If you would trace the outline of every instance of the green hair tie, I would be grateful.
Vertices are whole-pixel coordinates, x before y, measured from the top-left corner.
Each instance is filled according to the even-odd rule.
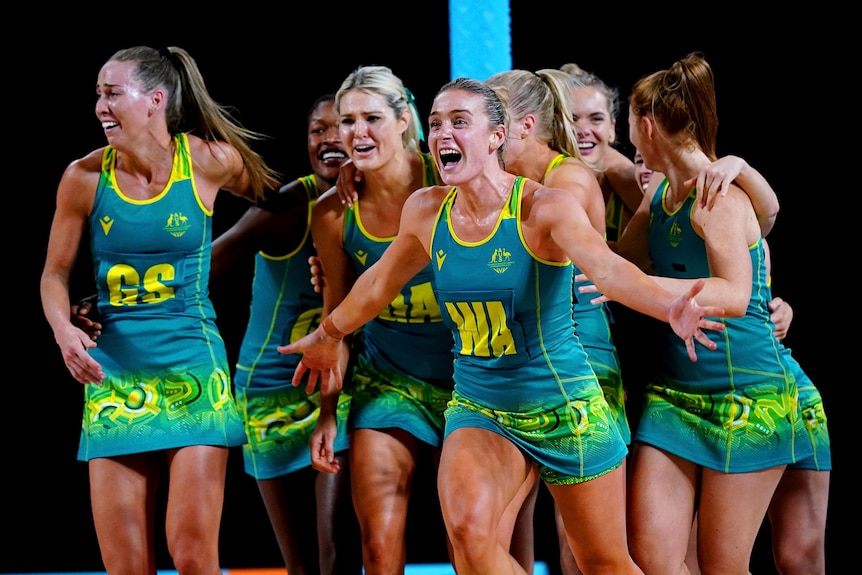
[[[426,142],[418,108],[416,104],[414,95],[410,90],[405,87],[404,89],[407,96],[407,100],[412,109],[412,111],[417,120],[418,132],[419,141]]]

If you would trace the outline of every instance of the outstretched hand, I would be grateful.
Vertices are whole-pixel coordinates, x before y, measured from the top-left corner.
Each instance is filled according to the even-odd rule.
[[[343,377],[339,360],[342,346],[347,344],[342,340],[331,337],[319,326],[315,331],[292,343],[287,345],[278,346],[277,351],[284,354],[295,353],[301,353],[302,357],[294,372],[291,384],[295,387],[300,386],[303,376],[308,372],[308,380],[305,391],[309,394],[314,392],[319,380],[321,385],[321,392],[325,394],[334,392],[342,388]]]
[[[705,279],[699,278],[686,293],[680,295],[672,302],[669,314],[668,321],[676,334],[685,341],[689,357],[693,363],[697,361],[694,342],[695,339],[710,350],[715,350],[718,346],[703,333],[702,329],[710,329],[720,331],[725,329],[725,325],[718,321],[706,319],[705,315],[715,317],[724,315],[724,309],[713,306],[704,307],[697,304],[694,298],[705,286]]]

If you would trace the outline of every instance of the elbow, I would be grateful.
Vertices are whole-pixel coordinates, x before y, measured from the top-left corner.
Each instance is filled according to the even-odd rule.
[[[761,231],[762,236],[767,236],[772,229],[776,221],[779,210],[777,203],[773,210],[758,219],[760,225]]]
[[[741,298],[733,298],[733,300],[727,303],[729,305],[722,306],[724,310],[724,317],[735,318],[743,317],[747,313],[748,307],[748,301]]]

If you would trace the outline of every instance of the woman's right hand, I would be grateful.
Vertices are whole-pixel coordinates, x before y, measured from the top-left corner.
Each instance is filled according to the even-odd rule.
[[[292,380],[292,385],[298,388],[305,373],[308,372],[308,380],[306,390],[308,394],[314,393],[319,379],[321,384],[321,394],[333,393],[342,388],[343,374],[342,376],[340,357],[342,345],[347,345],[343,340],[330,336],[321,325],[313,332],[290,344],[278,346],[277,351],[284,354],[295,353],[301,353],[302,357],[295,370]]]
[[[335,414],[324,414],[322,410],[321,412],[309,442],[311,459],[313,468],[319,471],[329,473],[337,473],[340,468],[340,464],[335,456],[333,447],[337,431],[337,424]]]
[[[61,331],[55,333],[55,340],[60,348],[65,365],[73,377],[79,382],[83,384],[93,383],[99,385],[105,380],[106,376],[100,364],[90,356],[86,350],[97,347],[95,341],[86,332],[70,323]]]

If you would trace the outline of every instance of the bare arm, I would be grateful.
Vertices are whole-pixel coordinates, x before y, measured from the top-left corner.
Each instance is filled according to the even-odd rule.
[[[763,236],[767,236],[773,227],[779,211],[779,202],[775,192],[763,176],[743,159],[737,156],[725,156],[708,165],[701,170],[696,179],[692,179],[685,182],[687,186],[696,185],[698,197],[700,205],[712,209],[718,197],[726,195],[732,182],[744,190],[749,197],[757,217]]]
[[[611,246],[617,253],[648,273],[653,268],[648,247],[648,237],[650,213],[650,205],[660,183],[665,177],[661,174],[653,174],[648,188],[642,195],[640,204],[619,238]]]
[[[610,148],[607,153],[605,177],[616,195],[620,197],[624,204],[631,212],[635,212],[640,204],[643,196],[643,191],[638,181],[635,166],[632,160],[614,148]]]
[[[429,258],[426,242],[421,241],[419,235],[426,226],[427,219],[437,212],[427,210],[428,202],[417,201],[417,196],[423,194],[421,190],[413,193],[404,205],[398,235],[379,260],[358,277],[352,287],[335,306],[328,307],[336,301],[327,302],[327,294],[334,301],[344,290],[344,283],[340,278],[340,270],[330,268],[329,250],[318,237],[318,209],[320,202],[315,207],[314,232],[326,278],[324,289],[324,301],[329,313],[316,331],[292,344],[279,347],[280,353],[302,353],[303,357],[294,375],[294,385],[309,370],[309,387],[315,385],[318,378],[322,375],[324,392],[341,386],[342,376],[336,355],[338,346],[346,335],[352,333],[373,318],[396,297],[403,286],[429,263]],[[336,196],[325,204],[337,202],[340,207],[340,200]]]
[[[404,285],[428,264],[429,256],[423,244],[414,233],[420,216],[414,206],[414,197],[410,196],[402,211],[399,232],[395,239],[385,251],[380,260],[359,276],[347,292],[342,286],[343,300],[334,296],[325,305],[338,329],[345,333],[351,333],[375,317],[377,313],[393,300]],[[322,247],[320,253],[327,280],[324,289],[324,299],[326,303],[328,290],[337,290],[336,285],[344,282],[336,282]]]
[[[201,198],[207,209],[212,210],[217,192],[223,189],[252,202],[256,200],[249,175],[245,168],[242,157],[236,149],[226,142],[217,142],[204,140],[194,135],[189,135],[189,145],[194,164],[194,172],[196,187]]]
[[[87,228],[87,218],[93,202],[100,172],[101,150],[97,150],[86,157],[69,165],[62,176],[57,192],[56,205],[49,238],[47,253],[40,281],[40,292],[44,315],[52,329],[64,361],[72,376],[81,383],[99,383],[104,380],[105,375],[100,366],[86,351],[96,345],[89,335],[74,325],[70,319],[70,276],[75,264],[80,243]]]
[[[603,238],[591,225],[579,202],[571,195],[561,190],[545,189],[535,193],[528,203],[529,222],[525,229],[530,229],[528,240],[537,254],[542,254],[553,260],[563,255],[584,271],[601,292],[631,308],[671,324],[675,332],[685,343],[692,361],[696,361],[694,339],[713,350],[715,345],[700,329],[724,329],[721,323],[705,319],[705,315],[720,316],[724,313],[720,308],[700,307],[693,299],[703,286],[703,281],[696,283],[684,294],[678,297],[664,289],[630,262],[616,254],[608,247]]]
[[[600,186],[591,168],[581,161],[573,158],[568,158],[559,166],[549,172],[543,181],[545,186],[571,191],[581,204],[586,212],[591,224],[600,234],[604,235],[606,230],[605,213],[605,204]]]
[[[212,257],[211,278],[215,279],[221,277],[260,251],[272,256],[286,255],[297,249],[309,231],[309,205],[304,193],[292,188],[303,186],[299,181],[294,181],[282,187],[279,201],[281,205],[278,213],[254,206],[250,206],[237,222],[213,241],[212,248]]]

